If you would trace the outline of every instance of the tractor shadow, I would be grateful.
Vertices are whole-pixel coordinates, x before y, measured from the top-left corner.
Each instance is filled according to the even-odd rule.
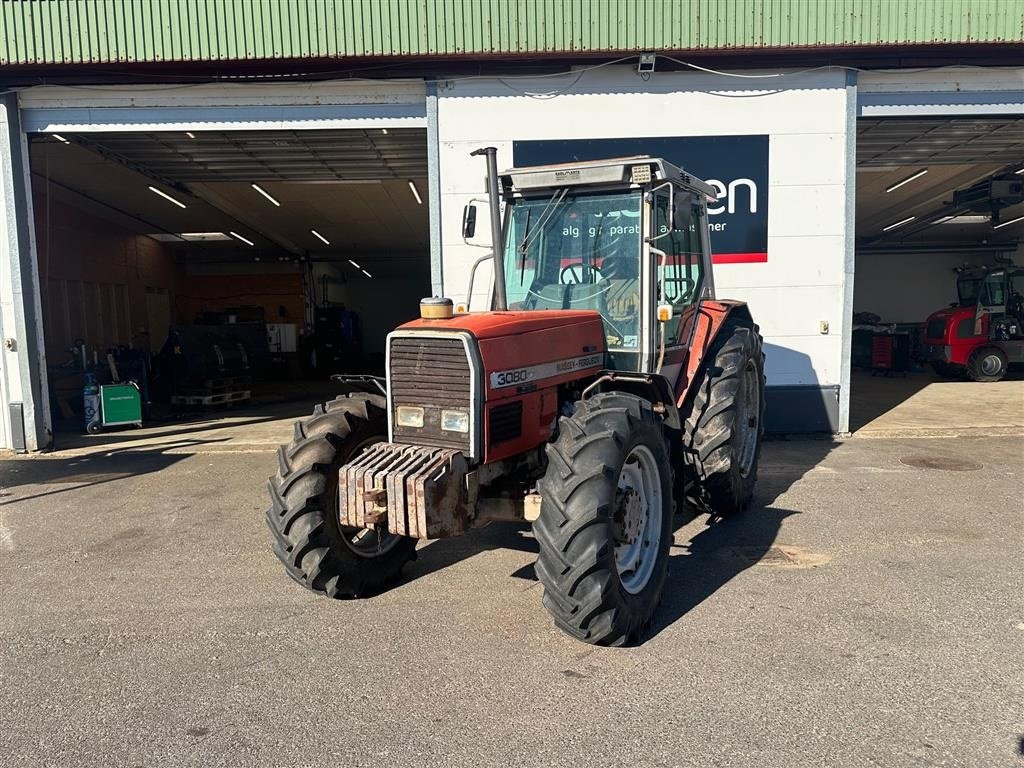
[[[775,503],[812,469],[824,461],[838,444],[829,439],[806,439],[789,440],[776,438],[766,441],[763,448],[754,500],[746,511],[729,517],[712,519],[705,515],[678,514],[674,521],[675,540],[670,550],[668,571],[661,603],[643,640],[650,639],[672,625],[721,589],[742,572],[779,554],[774,548],[784,521],[800,512]],[[508,549],[537,555],[538,547],[528,524],[499,524],[471,531],[463,536],[433,541],[419,549],[417,560],[406,567],[398,586],[410,583],[482,553],[498,549]],[[532,561],[512,572],[509,576],[529,581],[538,581]],[[684,528],[696,528],[697,519],[707,524],[686,541],[677,534]]]
[[[686,542],[675,541],[670,550],[668,571],[660,605],[649,630],[642,640],[649,640],[672,625],[721,589],[743,571],[756,565],[770,554],[784,520],[799,512],[771,507],[752,507],[744,512],[730,517],[710,520],[707,526]]]

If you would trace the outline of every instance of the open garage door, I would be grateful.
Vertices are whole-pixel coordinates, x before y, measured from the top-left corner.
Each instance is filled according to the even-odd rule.
[[[1013,264],[1024,264],[1021,244],[1024,231],[1024,118],[997,115],[992,117],[876,117],[859,119],[857,140],[856,263],[852,357],[851,429],[866,434],[904,434],[917,432],[991,430],[1020,424],[1024,384],[1015,368],[1024,361],[1024,317],[1015,297],[1024,292],[1024,274]]]
[[[183,130],[46,133],[31,136],[30,155],[51,396],[66,431],[80,432],[82,393],[88,376],[100,386],[121,380],[139,383],[147,421],[186,415],[196,407],[232,403],[275,403],[298,391],[330,395],[330,374],[382,370],[385,335],[396,325],[417,315],[418,300],[430,291],[426,128],[395,127],[328,130]]]

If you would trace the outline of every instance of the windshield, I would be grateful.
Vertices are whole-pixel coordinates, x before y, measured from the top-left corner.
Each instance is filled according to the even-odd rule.
[[[609,348],[634,349],[639,348],[639,273],[641,246],[641,195],[639,190],[622,193],[582,193],[563,188],[541,198],[522,199],[515,202],[510,220],[504,260],[509,308],[524,310],[555,309],[586,309],[598,311],[603,317]]]
[[[981,278],[961,278],[958,282],[959,303],[963,306],[973,306],[977,304],[978,295],[981,282]]]

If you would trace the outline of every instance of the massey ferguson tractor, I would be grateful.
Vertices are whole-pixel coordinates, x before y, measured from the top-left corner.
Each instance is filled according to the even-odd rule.
[[[498,175],[494,147],[474,151],[487,159],[493,274],[489,311],[471,312],[447,299],[424,299],[420,318],[399,327],[388,336],[386,374],[377,393],[351,393],[317,407],[311,417],[296,423],[292,442],[278,451],[278,471],[269,481],[271,505],[267,515],[275,552],[294,581],[335,598],[362,597],[381,590],[415,554],[418,540],[454,536],[494,521],[530,522],[540,550],[535,571],[544,588],[543,603],[560,629],[589,644],[620,645],[635,642],[652,619],[665,583],[675,513],[685,506],[717,517],[740,511],[751,501],[763,432],[764,388],[762,339],[745,303],[715,299],[706,206],[715,189],[664,160],[643,156],[510,170]],[[477,210],[471,203],[463,215],[463,237],[474,237]]]
[[[939,375],[948,378],[966,377],[979,382],[992,382],[1001,380],[1010,369],[1024,364],[1024,268],[1008,263],[992,267],[969,267],[960,270],[957,281],[959,303],[931,314],[925,324],[925,353],[930,364]]]

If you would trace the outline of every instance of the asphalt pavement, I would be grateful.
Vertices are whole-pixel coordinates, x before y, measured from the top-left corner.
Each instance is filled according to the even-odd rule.
[[[776,442],[765,444],[756,505],[741,516],[709,526],[703,516],[678,529],[662,606],[649,636],[637,648],[603,649],[582,645],[553,628],[532,570],[536,548],[527,528],[493,525],[465,537],[426,544],[398,587],[368,600],[341,602],[315,596],[290,582],[270,552],[263,517],[266,477],[274,467],[273,454],[258,445],[214,452],[175,444],[84,455],[2,459],[0,472],[0,766],[759,766],[974,766],[992,768],[1021,764],[1024,637],[1023,521],[1024,515],[1024,439],[1012,437]]]

